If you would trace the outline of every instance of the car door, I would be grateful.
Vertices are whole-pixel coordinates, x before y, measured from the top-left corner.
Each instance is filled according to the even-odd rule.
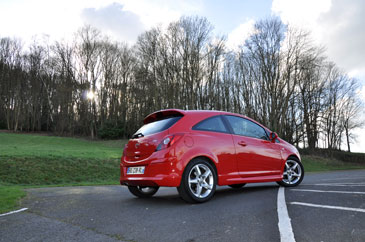
[[[237,162],[235,158],[236,155],[233,141],[231,133],[228,126],[224,121],[220,114],[203,120],[194,126],[192,128],[192,133],[194,136],[194,142],[198,145],[209,151],[213,156],[217,157],[218,161],[217,167],[219,172],[218,173],[219,181],[221,183],[234,176],[239,177],[237,167]]]
[[[230,115],[225,115],[225,118],[231,128],[236,153],[237,167],[240,176],[245,177],[252,177],[276,175],[280,175],[280,168],[282,163],[282,159],[280,150],[277,146],[277,144],[270,141],[264,128],[257,124],[247,119],[241,117]]]

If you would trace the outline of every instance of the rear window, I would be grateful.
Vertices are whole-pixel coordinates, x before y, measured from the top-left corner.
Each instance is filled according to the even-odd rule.
[[[153,134],[163,131],[169,128],[174,124],[180,119],[183,118],[180,116],[178,117],[173,117],[167,118],[153,122],[144,125],[131,137],[133,138],[137,138]]]

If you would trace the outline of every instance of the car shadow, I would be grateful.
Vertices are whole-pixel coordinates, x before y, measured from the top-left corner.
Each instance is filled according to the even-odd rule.
[[[263,192],[263,191],[276,190],[279,186],[275,184],[259,185],[243,187],[238,189],[234,189],[227,186],[219,187],[216,191],[211,201],[208,201],[208,203],[217,200],[227,199],[228,200],[234,197]],[[176,190],[176,194],[166,195],[159,195],[158,193],[154,196],[150,198],[136,198],[132,197],[130,198],[134,204],[139,204],[144,206],[149,205],[154,205],[154,204],[158,205],[171,206],[192,205],[199,205],[205,203],[198,203],[194,204],[188,203],[181,199],[179,195]]]
[[[214,199],[227,199],[232,198],[238,196],[246,196],[250,194],[260,193],[260,192],[273,190],[276,191],[276,190],[279,186],[274,184],[272,185],[268,185],[263,185],[247,186],[237,189],[236,189],[228,187],[228,186],[217,190],[213,198]]]

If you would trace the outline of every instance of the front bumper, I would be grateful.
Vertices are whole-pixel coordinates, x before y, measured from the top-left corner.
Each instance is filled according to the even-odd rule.
[[[161,186],[176,187],[180,185],[181,175],[177,166],[177,162],[176,157],[171,157],[157,158],[154,154],[147,159],[136,162],[130,162],[126,161],[125,157],[122,157],[120,168],[121,171],[120,182],[121,185],[134,186]],[[127,175],[127,171],[128,167],[136,167],[138,166],[145,166],[144,174],[131,174]]]

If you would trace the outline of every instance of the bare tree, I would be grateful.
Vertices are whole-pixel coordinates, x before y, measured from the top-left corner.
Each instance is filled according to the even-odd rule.
[[[204,17],[183,17],[169,24],[166,29],[156,27],[141,34],[134,46],[112,41],[98,30],[90,26],[85,26],[78,31],[72,44],[65,42],[35,42],[26,50],[18,39],[0,38],[0,127],[4,126],[10,130],[38,131],[43,130],[63,135],[89,135],[94,138],[109,128],[120,137],[128,137],[139,127],[146,115],[157,110],[167,108],[196,109],[215,109],[241,113],[260,121],[289,142],[311,148],[319,148],[319,140],[325,140],[325,148],[340,149],[344,139],[350,152],[350,142],[354,139],[354,130],[364,124],[358,116],[364,106],[357,94],[358,81],[350,78],[325,56],[325,49],[317,46],[310,40],[310,33],[283,24],[279,18],[272,17],[256,22],[254,32],[237,51],[226,49],[224,36],[213,36],[213,27]],[[96,96],[87,98],[87,92],[92,92]]]

